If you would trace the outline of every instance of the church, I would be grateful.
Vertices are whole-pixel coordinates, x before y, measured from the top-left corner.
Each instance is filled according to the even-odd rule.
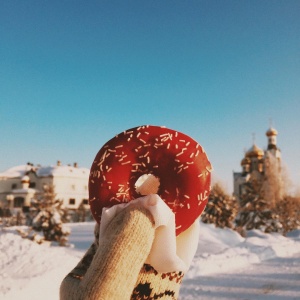
[[[254,143],[252,147],[247,151],[245,153],[244,157],[241,161],[242,172],[233,172],[234,185],[233,194],[237,199],[241,199],[241,197],[245,192],[245,184],[251,180],[255,180],[260,181],[267,178],[271,173],[276,175],[277,178],[281,178],[280,177],[281,169],[281,152],[277,145],[277,137],[278,133],[276,129],[271,127],[267,130],[266,134],[268,142],[267,149],[263,150]]]

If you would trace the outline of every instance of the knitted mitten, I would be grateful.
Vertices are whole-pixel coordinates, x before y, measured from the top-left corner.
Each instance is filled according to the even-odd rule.
[[[99,299],[103,300],[134,299],[177,299],[180,285],[183,276],[182,272],[159,273],[155,269],[145,262],[151,249],[155,232],[153,219],[151,214],[146,208],[134,205],[130,205],[117,214],[107,226],[98,243],[99,225],[95,227],[95,240],[94,242],[78,265],[66,276],[61,285],[60,292],[60,300],[91,300]]]

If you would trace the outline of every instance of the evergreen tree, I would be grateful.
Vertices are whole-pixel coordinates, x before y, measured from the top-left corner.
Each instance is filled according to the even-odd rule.
[[[67,236],[71,233],[67,229],[62,227],[62,218],[65,214],[65,211],[62,207],[62,203],[58,200],[56,200],[56,196],[54,186],[50,185],[50,186],[45,185],[43,194],[41,199],[34,202],[37,212],[36,216],[32,219],[32,225],[27,231],[19,230],[22,237],[30,239],[38,243],[45,241],[57,242],[61,246],[66,246],[68,240]],[[37,236],[36,232],[40,232],[41,230],[43,233],[43,238]]]
[[[202,215],[202,221],[205,223],[213,223],[218,227],[222,228],[226,227],[231,228],[233,227],[233,222],[237,213],[237,204],[234,198],[227,195],[223,189],[220,184],[216,183],[212,188],[209,198],[208,203],[204,212]]]
[[[265,232],[282,232],[282,225],[279,220],[279,216],[274,212],[272,205],[269,200],[265,199],[262,187],[262,181],[251,180],[244,184],[245,191],[240,200],[240,207],[239,212],[235,221],[237,229],[242,235],[245,235],[246,230],[259,229]]]

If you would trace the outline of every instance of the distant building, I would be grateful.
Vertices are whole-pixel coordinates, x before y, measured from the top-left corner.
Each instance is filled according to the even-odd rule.
[[[78,209],[79,206],[83,204],[85,208],[89,208],[88,199],[88,187],[89,169],[85,168],[79,168],[76,162],[73,166],[67,165],[62,165],[59,160],[55,166],[35,166],[30,164],[13,167],[2,173],[0,173],[0,207],[4,208],[8,208],[13,212],[24,211],[29,210],[32,200],[39,200],[42,196],[44,190],[44,186],[54,186],[54,191],[56,195],[56,199],[62,201],[65,207],[72,210]]]
[[[242,172],[233,172],[234,185],[234,189],[233,193],[236,198],[240,199],[245,192],[245,183],[251,180],[255,180],[259,181],[262,180],[268,176],[268,172],[276,172],[279,178],[281,170],[281,152],[277,145],[277,137],[278,133],[276,129],[270,128],[266,133],[268,140],[268,145],[266,150],[263,150],[254,143],[252,147],[246,152],[244,157],[241,161]],[[273,169],[271,171],[269,167],[272,160]]]

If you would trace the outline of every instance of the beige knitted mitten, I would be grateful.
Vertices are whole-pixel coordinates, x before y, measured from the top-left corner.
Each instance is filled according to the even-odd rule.
[[[98,242],[99,228],[96,223],[94,242],[78,265],[66,276],[61,285],[60,290],[60,300],[94,300],[99,299],[103,300],[156,299],[178,299],[180,285],[183,276],[182,272],[159,273],[155,269],[145,262],[151,249],[155,234],[154,223],[151,213],[146,209],[140,206],[130,205],[117,214],[108,225]]]

